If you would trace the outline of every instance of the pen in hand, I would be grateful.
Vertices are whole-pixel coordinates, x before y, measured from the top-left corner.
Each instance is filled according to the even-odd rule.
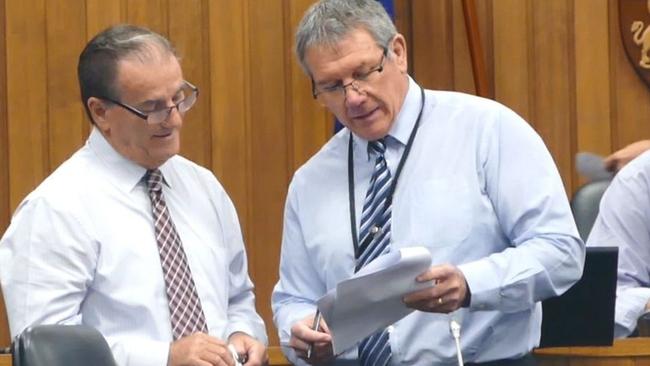
[[[313,321],[312,330],[316,331],[320,328],[321,314],[321,313],[318,309],[317,311]],[[308,348],[307,353],[307,359],[311,358],[314,345],[315,344],[311,343]]]

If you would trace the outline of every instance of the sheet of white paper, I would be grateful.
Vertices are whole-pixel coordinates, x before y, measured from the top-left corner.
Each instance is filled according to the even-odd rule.
[[[395,322],[411,313],[413,309],[407,308],[401,300],[404,295],[414,291],[433,286],[433,282],[417,283],[415,278],[431,266],[431,255],[427,248],[421,247],[411,247],[388,253],[378,258],[363,268],[349,279],[341,282],[318,301],[318,307],[327,323],[331,333],[334,353],[338,354],[350,348],[369,335]]]
[[[603,157],[593,153],[585,152],[580,152],[576,154],[576,168],[579,174],[592,181],[611,179],[613,177],[613,173],[606,170],[603,160]]]

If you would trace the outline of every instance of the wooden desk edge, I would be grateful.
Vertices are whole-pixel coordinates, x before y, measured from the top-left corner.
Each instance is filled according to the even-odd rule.
[[[630,338],[615,340],[613,346],[606,346],[600,347],[596,346],[582,347],[559,347],[536,349],[533,353],[538,356],[564,356],[601,357],[627,357],[650,356],[650,338]]]
[[[629,339],[614,340],[614,345],[610,347],[560,347],[539,349],[535,350],[534,354],[540,356],[559,357],[573,357],[577,356],[588,357],[623,357],[650,356],[650,338],[629,338]],[[290,364],[283,355],[280,346],[271,346],[268,350],[270,365],[275,366],[285,366]],[[3,355],[0,355],[0,366],[11,366],[11,355]]]
[[[272,346],[268,348],[269,360],[270,365],[275,366],[286,366],[291,365],[286,359],[282,353],[280,347],[276,346]],[[11,355],[7,354],[0,354],[0,366],[12,366],[12,359]]]

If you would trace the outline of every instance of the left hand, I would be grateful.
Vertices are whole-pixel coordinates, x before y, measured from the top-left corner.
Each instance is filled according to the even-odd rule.
[[[268,365],[268,356],[266,348],[263,344],[247,334],[242,332],[236,332],[229,336],[228,342],[234,346],[238,354],[242,355],[246,355],[247,359],[244,365],[249,366],[253,366]]]
[[[408,307],[427,312],[442,313],[450,313],[463,306],[468,295],[468,289],[466,280],[462,272],[455,266],[448,264],[433,266],[416,278],[418,282],[434,281],[435,286],[411,293],[405,296],[403,300]]]

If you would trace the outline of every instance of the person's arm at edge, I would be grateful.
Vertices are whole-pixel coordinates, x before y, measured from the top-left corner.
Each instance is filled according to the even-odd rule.
[[[638,318],[644,313],[650,297],[650,275],[648,271],[650,256],[650,233],[648,229],[650,222],[650,208],[646,204],[650,196],[650,174],[646,173],[646,168],[650,162],[650,154],[643,157],[626,166],[614,179],[603,196],[600,203],[599,214],[595,222],[587,242],[587,246],[619,246],[617,295],[615,311],[615,337],[622,337],[627,336],[633,332],[636,327]]]

